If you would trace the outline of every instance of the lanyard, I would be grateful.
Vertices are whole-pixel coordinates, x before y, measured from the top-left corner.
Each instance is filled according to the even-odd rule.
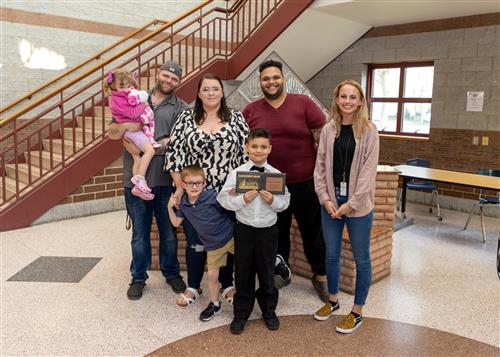
[[[343,163],[343,177],[342,181],[345,182],[346,182],[346,170],[348,154],[349,147],[351,140],[351,136],[349,136],[345,151],[345,159],[344,161],[344,157],[342,154],[342,150],[341,146],[339,151],[340,155],[340,158]],[[340,144],[342,144],[342,138],[340,138],[339,143]]]

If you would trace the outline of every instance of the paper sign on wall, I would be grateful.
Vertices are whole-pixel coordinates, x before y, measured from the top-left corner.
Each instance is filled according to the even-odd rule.
[[[466,111],[471,112],[482,112],[483,110],[484,98],[484,91],[467,91],[467,98]]]

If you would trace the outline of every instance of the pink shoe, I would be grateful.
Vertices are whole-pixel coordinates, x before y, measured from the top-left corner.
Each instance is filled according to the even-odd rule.
[[[134,186],[131,192],[132,192],[132,194],[144,200],[149,201],[154,199],[154,194],[150,193],[144,192],[136,186]]]
[[[132,184],[133,184],[136,186],[142,191],[146,193],[151,193],[151,188],[148,187],[146,180],[138,178],[139,177],[133,176],[131,179]]]

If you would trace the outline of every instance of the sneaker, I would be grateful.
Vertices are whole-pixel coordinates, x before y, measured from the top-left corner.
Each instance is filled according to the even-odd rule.
[[[230,325],[230,332],[233,334],[241,334],[243,331],[247,320],[243,319],[234,318]]]
[[[144,281],[135,281],[137,282],[132,281],[129,285],[130,285],[127,291],[127,296],[129,300],[137,300],[141,298],[144,287],[146,285]]]
[[[336,326],[336,331],[340,333],[347,334],[351,333],[357,329],[362,323],[363,322],[362,317],[361,315],[357,317],[351,312]]]
[[[336,311],[340,308],[340,305],[338,301],[333,305],[332,304],[332,303],[328,301],[323,307],[316,311],[316,312],[313,317],[317,320],[319,321],[323,321],[328,319],[333,312]]]
[[[275,272],[275,286],[278,290],[279,289],[290,284],[291,280],[291,271],[289,267],[282,256],[278,254],[276,257],[279,261],[277,265],[276,263],[274,274]]]
[[[269,330],[278,330],[280,326],[280,322],[276,314],[274,314],[271,316],[266,318],[265,316],[264,319],[266,326]]]
[[[185,291],[187,287],[183,279],[180,275],[176,277],[171,279],[166,278],[166,283],[171,287],[174,293],[179,294]]]
[[[220,302],[218,307],[212,302],[210,302],[206,309],[201,312],[200,317],[199,317],[201,321],[207,321],[211,320],[214,316],[220,313],[221,309]]]

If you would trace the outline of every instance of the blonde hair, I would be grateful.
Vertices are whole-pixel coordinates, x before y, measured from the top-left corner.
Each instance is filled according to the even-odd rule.
[[[185,166],[181,172],[181,179],[183,180],[188,176],[199,176],[203,178],[204,181],[205,179],[205,175],[203,170],[200,166],[196,165],[187,165],[189,166]]]
[[[112,90],[113,91],[118,89],[116,88],[122,85],[129,83],[135,86],[135,82],[133,76],[131,72],[123,68],[117,68],[117,69],[110,71],[106,76],[103,82],[103,89],[106,95],[110,95]]]
[[[356,112],[354,117],[353,124],[353,132],[356,139],[360,138],[364,129],[369,128],[370,124],[369,118],[367,101],[362,89],[361,85],[357,82],[353,80],[344,80],[337,85],[333,92],[333,98],[331,108],[331,114],[332,118],[335,122],[337,132],[336,136],[338,137],[340,135],[342,120],[342,115],[336,100],[338,98],[340,90],[343,86],[348,85],[355,87],[359,93],[361,105]]]

